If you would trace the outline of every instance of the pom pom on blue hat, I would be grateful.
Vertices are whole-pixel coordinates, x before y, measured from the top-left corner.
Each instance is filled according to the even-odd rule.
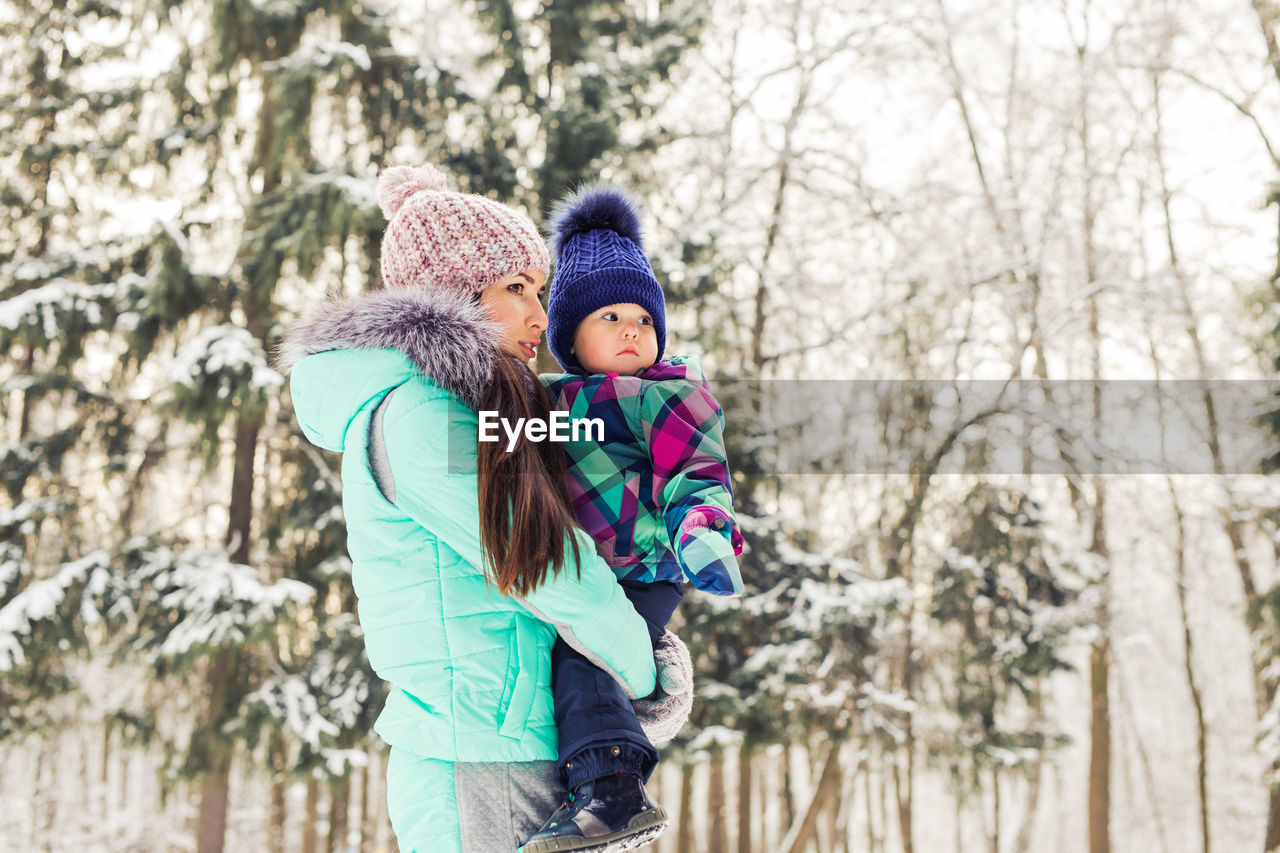
[[[635,202],[625,190],[613,185],[591,185],[574,192],[558,203],[552,213],[550,245],[554,265],[548,305],[548,344],[553,355],[565,370],[576,374],[585,372],[571,351],[576,328],[591,312],[608,305],[626,303],[640,304],[652,317],[658,345],[657,359],[661,359],[665,346],[665,298],[644,252],[641,225]]]

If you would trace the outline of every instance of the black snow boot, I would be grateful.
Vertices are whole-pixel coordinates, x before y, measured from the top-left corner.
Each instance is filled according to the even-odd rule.
[[[520,853],[607,853],[639,849],[655,840],[666,828],[668,820],[665,811],[648,797],[641,778],[635,774],[619,772],[582,783],[572,791],[539,831],[533,834],[520,849]]]

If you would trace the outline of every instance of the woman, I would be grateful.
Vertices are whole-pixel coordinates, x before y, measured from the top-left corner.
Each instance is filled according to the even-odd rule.
[[[585,534],[573,527],[557,445],[523,441],[508,454],[505,442],[477,443],[477,410],[496,411],[504,418],[548,417],[547,398],[528,367],[547,322],[540,301],[550,260],[534,225],[519,213],[482,197],[448,192],[438,170],[390,168],[378,180],[379,201],[388,222],[380,254],[386,289],[329,304],[290,331],[282,348],[296,414],[309,441],[342,454],[343,501],[353,578],[368,655],[374,669],[394,686],[374,728],[391,747],[387,773],[389,811],[401,850],[476,853],[516,848],[560,801],[564,793],[555,773],[556,732],[550,687],[550,655],[557,633],[614,675],[633,699],[655,691],[655,671],[648,631]],[[593,850],[658,832],[667,819],[638,784],[611,790],[574,850]]]

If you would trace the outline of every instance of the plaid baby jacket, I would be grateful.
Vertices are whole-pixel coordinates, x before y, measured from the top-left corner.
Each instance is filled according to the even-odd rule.
[[[676,356],[658,362],[634,376],[542,374],[556,410],[567,412],[571,420],[595,418],[603,422],[603,442],[583,430],[561,446],[567,454],[569,491],[577,518],[619,579],[652,582],[658,580],[682,583],[686,575],[675,549],[686,514],[695,507],[709,508],[732,524],[732,544],[740,552],[742,537],[733,519],[732,490],[723,439],[723,412],[711,392],[696,356]],[[687,575],[696,588],[719,594],[732,594],[734,584],[722,567],[712,565],[705,576]]]

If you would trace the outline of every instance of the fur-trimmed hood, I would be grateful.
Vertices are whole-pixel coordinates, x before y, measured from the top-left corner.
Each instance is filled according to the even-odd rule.
[[[428,384],[452,394],[475,411],[493,375],[495,361],[499,354],[500,328],[488,319],[483,307],[468,295],[421,289],[401,288],[369,292],[354,298],[329,301],[289,329],[276,355],[281,371],[290,374],[291,401],[300,427],[312,444],[343,453],[351,441],[365,441],[365,437],[351,432],[361,411],[398,386],[424,376]]]
[[[471,295],[432,289],[400,288],[368,292],[351,299],[332,300],[294,325],[286,334],[278,352],[278,365],[287,375],[304,356],[327,351],[351,349],[393,349],[403,354],[423,374],[476,409],[492,376],[501,338],[499,327],[487,318],[483,308]]]

